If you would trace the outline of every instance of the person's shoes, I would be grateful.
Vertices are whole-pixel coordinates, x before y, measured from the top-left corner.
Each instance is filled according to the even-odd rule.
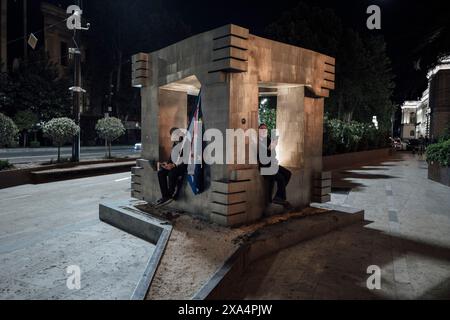
[[[287,201],[278,197],[276,197],[273,199],[273,203],[279,205],[283,206],[284,208],[288,209],[292,208],[291,204]]]
[[[173,199],[164,197],[160,199],[154,203],[154,206],[157,207],[166,205],[173,201]]]

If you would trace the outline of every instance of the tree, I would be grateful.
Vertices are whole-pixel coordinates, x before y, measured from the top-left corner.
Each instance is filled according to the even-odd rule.
[[[105,140],[107,148],[106,153],[107,151],[107,157],[111,159],[111,143],[116,140],[120,137],[125,134],[125,128],[120,119],[113,117],[108,117],[99,120],[96,126],[96,130],[100,138]]]
[[[14,116],[14,120],[19,130],[23,135],[23,146],[26,147],[27,143],[27,138],[29,131],[33,129],[35,125],[39,122],[39,120],[36,114],[32,112],[27,110],[28,111],[20,111]]]
[[[54,118],[62,117],[71,113],[72,103],[71,95],[68,89],[71,85],[70,81],[65,76],[60,75],[55,64],[49,61],[47,54],[38,52],[30,56],[28,63],[23,63],[16,69],[7,74],[3,74],[0,78],[0,111],[13,118],[18,111],[29,111],[35,114],[40,121],[48,121]]]
[[[276,129],[277,112],[276,105],[276,101],[277,100],[273,101],[272,97],[263,97],[265,98],[260,98],[259,113],[259,114],[260,123],[264,123],[268,127],[269,133],[270,131]]]
[[[13,120],[10,118],[1,113],[0,114],[0,147],[9,146],[13,146],[17,142],[17,138],[19,130]]]
[[[58,147],[58,163],[61,159],[60,154],[60,150],[63,145],[68,142],[72,140],[74,136],[78,134],[80,130],[79,126],[76,125],[74,121],[68,118],[55,118],[46,123],[43,128],[44,135],[52,140],[54,144]]]
[[[90,52],[108,52],[108,55],[89,55],[89,61],[90,65],[85,68],[89,90],[92,95],[91,104],[96,106],[103,105],[103,108],[112,107],[114,115],[122,119],[140,115],[140,103],[139,92],[133,89],[129,80],[131,76],[131,56],[138,52],[152,52],[182,39],[190,34],[190,30],[176,14],[173,10],[166,10],[163,0],[131,0],[129,1],[85,1],[89,21],[96,27],[90,31],[89,44]]]
[[[313,7],[301,2],[297,7],[283,14],[281,18],[276,21],[267,28],[268,36],[276,40],[320,52],[331,56],[336,57],[336,90],[332,91],[329,99],[326,99],[326,111],[330,116],[347,122],[356,121],[370,124],[374,115],[378,117],[381,129],[385,130],[391,128],[391,119],[394,109],[392,99],[394,86],[390,60],[386,51],[386,44],[383,38],[379,37],[364,38],[351,28],[344,27],[342,22],[332,10]]]

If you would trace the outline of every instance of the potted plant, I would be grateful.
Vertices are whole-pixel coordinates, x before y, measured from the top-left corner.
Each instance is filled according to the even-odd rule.
[[[450,139],[445,140],[443,138],[441,141],[435,144],[430,145],[427,149],[426,154],[427,160],[429,164],[428,175],[429,179],[440,183],[445,185],[450,186]]]

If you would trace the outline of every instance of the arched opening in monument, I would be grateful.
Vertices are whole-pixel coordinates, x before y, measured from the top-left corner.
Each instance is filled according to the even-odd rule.
[[[159,156],[160,160],[165,161],[170,158],[173,143],[171,140],[170,129],[175,128],[186,129],[188,125],[190,115],[192,114],[192,110],[195,108],[201,88],[201,84],[197,77],[194,75],[189,77],[160,86],[158,91],[159,99]]]
[[[293,168],[301,168],[303,164],[304,140],[304,122],[305,118],[304,111],[304,107],[305,87],[297,84],[269,83],[259,83],[259,123],[266,123],[270,129],[277,129],[279,134],[277,150],[277,157],[281,165]]]

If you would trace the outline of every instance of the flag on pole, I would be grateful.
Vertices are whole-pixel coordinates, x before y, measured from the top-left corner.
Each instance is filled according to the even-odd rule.
[[[197,195],[204,191],[203,174],[203,132],[204,134],[203,125],[203,119],[201,99],[201,92],[200,92],[195,109],[193,111],[188,129],[189,134],[191,138],[190,144],[191,144],[189,149],[190,151],[188,169],[188,181],[191,187],[194,194]]]

